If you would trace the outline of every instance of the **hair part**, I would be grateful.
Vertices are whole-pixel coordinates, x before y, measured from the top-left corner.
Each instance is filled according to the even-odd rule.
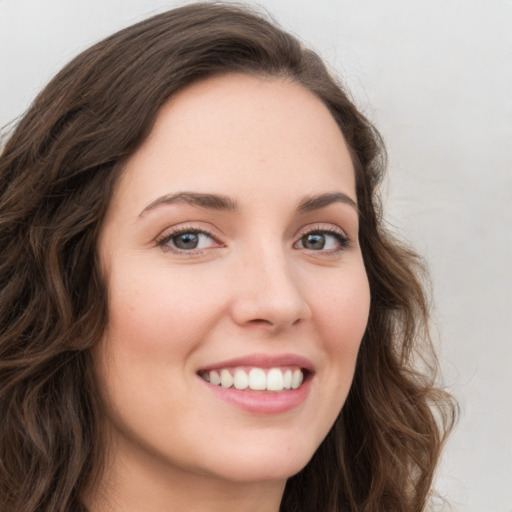
[[[358,358],[352,389],[336,423],[307,466],[287,482],[281,510],[285,512],[327,511],[366,511],[421,512],[426,504],[443,442],[455,419],[457,410],[449,395],[435,386],[436,359],[428,333],[428,306],[417,256],[385,231],[377,191],[385,169],[385,152],[379,133],[358,110],[315,53],[303,47],[298,40],[248,8],[218,3],[200,3],[182,7],[153,17],[114,34],[76,57],[41,92],[7,141],[0,160],[0,500],[7,512],[86,511],[80,496],[101,472],[104,451],[100,428],[102,404],[92,365],[91,351],[104,333],[108,319],[107,289],[99,270],[97,239],[114,190],[125,163],[149,135],[161,106],[179,90],[201,79],[227,73],[246,73],[263,77],[286,77],[299,83],[319,97],[329,109],[344,135],[354,163],[358,206],[360,213],[360,243],[372,293],[369,320]],[[421,373],[414,364],[419,353],[426,365]]]

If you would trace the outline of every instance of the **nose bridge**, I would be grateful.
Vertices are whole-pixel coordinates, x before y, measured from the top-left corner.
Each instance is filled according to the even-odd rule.
[[[234,303],[233,310],[235,319],[238,323],[259,322],[279,328],[294,324],[309,317],[310,310],[302,290],[290,256],[280,242],[275,239],[259,245],[258,250],[249,250],[248,254],[244,254],[241,271],[238,277],[237,291]]]

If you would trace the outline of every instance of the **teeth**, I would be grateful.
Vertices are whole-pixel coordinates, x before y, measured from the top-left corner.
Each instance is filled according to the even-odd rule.
[[[284,383],[284,388],[288,390],[291,389],[292,385],[292,372],[291,370],[287,370],[284,375],[283,381]]]
[[[218,372],[216,371],[212,371],[210,372],[209,373],[209,382],[214,385],[220,385],[221,383],[221,378]]]
[[[249,385],[249,378],[245,371],[241,370],[237,370],[235,373],[233,381],[234,381],[234,387],[237,389],[241,390],[246,389]]]
[[[251,390],[266,390],[266,377],[265,373],[262,369],[258,368],[252,368],[249,373],[249,386]]]
[[[226,369],[222,369],[220,375],[221,382],[221,386],[224,388],[230,388],[233,384],[233,378],[230,372]]]
[[[276,391],[283,390],[284,386],[284,380],[282,372],[278,369],[271,369],[267,376],[267,390]]]
[[[300,370],[296,370],[293,372],[292,379],[292,389],[297,389],[302,384],[303,380],[303,374]]]
[[[293,389],[297,389],[302,385],[304,377],[303,371],[299,369],[287,369],[273,368],[267,371],[267,372],[261,368],[252,368],[248,373],[242,369],[236,369],[233,374],[227,369],[221,369],[220,372],[215,370],[202,373],[201,376],[204,380],[214,385],[219,385],[225,388],[233,387],[239,390],[249,389],[260,391],[264,390],[273,391],[280,391]]]

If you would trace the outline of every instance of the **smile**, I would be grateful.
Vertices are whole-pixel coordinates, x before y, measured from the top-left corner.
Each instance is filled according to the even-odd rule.
[[[258,367],[253,367],[249,369],[245,368],[224,368],[216,370],[204,371],[199,373],[201,378],[212,385],[219,386],[226,389],[233,388],[240,390],[269,391],[279,392],[299,389],[304,380],[304,370],[296,367],[263,369]]]
[[[207,390],[221,400],[246,412],[254,414],[282,414],[298,408],[306,401],[310,393],[316,372],[314,365],[309,359],[295,354],[270,355],[266,354],[253,354],[238,357],[209,365],[198,369],[197,374],[199,380],[205,385]]]

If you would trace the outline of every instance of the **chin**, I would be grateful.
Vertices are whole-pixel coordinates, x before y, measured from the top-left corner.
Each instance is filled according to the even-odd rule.
[[[277,466],[273,463],[267,462],[263,462],[256,464],[246,464],[243,468],[239,466],[235,468],[231,468],[220,475],[218,468],[216,471],[217,476],[221,476],[221,478],[239,483],[251,483],[275,481],[285,481],[302,470],[309,461],[308,460],[299,462],[298,461],[291,464],[288,463]]]
[[[306,450],[300,447],[291,448],[284,453],[283,450],[270,448],[266,450],[258,449],[256,453],[247,453],[247,450],[235,452],[234,448],[230,456],[225,458],[222,464],[216,464],[213,472],[219,477],[241,483],[259,482],[268,481],[281,481],[286,480],[301,471],[308,463],[314,454],[314,450],[310,449]]]

